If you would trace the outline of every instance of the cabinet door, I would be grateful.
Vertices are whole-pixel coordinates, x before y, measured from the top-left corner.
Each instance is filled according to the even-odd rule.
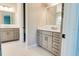
[[[13,29],[14,35],[14,40],[18,40],[19,38],[19,29],[17,28],[18,29]]]
[[[52,42],[53,38],[52,36],[48,36],[48,49],[51,53],[52,49],[53,41]]]
[[[48,36],[44,34],[43,35],[43,40],[42,47],[46,48],[47,50],[48,48]]]
[[[1,37],[1,42],[6,41],[7,41],[8,37],[6,34],[8,32],[3,32],[3,30],[0,34],[1,34],[0,37],[1,35],[0,39]]]
[[[14,40],[14,32],[13,31],[9,31],[5,34],[7,35],[7,40],[6,38],[7,41],[12,40]]]
[[[40,32],[39,37],[38,43],[41,47],[42,46],[43,36]]]
[[[42,46],[42,42],[43,38],[41,31],[37,31],[37,44],[40,46]]]
[[[2,52],[1,47],[2,49],[1,44],[1,39],[0,41],[0,56],[2,56]],[[0,37],[1,37],[1,36],[0,35]]]

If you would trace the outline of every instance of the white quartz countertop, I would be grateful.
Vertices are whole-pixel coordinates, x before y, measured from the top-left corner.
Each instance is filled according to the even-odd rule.
[[[38,30],[42,30],[55,32],[60,32],[60,29],[54,26],[42,26],[44,27],[39,27]]]
[[[19,28],[19,26],[15,25],[9,25],[5,24],[7,25],[0,25],[0,28]]]

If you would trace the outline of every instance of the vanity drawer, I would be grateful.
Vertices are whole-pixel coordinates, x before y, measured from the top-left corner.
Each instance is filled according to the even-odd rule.
[[[42,34],[51,35],[52,35],[52,32],[48,31],[42,31]]]
[[[58,32],[53,32],[53,35],[60,35],[62,33]]]
[[[62,43],[61,42],[60,40],[51,40],[54,42],[58,44]]]
[[[62,35],[59,33],[53,33],[53,37],[55,37],[61,39]]]
[[[60,52],[55,50],[53,50],[52,54],[56,56],[60,56]]]
[[[61,50],[60,46],[61,48],[60,44],[53,43],[52,49],[52,53],[57,56],[59,56],[61,52]]]
[[[56,37],[55,38],[54,36],[52,41],[59,42],[61,42],[61,39]]]
[[[60,52],[60,49],[54,48],[52,48],[52,51]]]
[[[59,43],[53,42],[53,46],[59,47],[61,44]]]
[[[53,50],[56,51],[54,50],[59,51],[62,49],[56,47],[52,47],[52,52]]]

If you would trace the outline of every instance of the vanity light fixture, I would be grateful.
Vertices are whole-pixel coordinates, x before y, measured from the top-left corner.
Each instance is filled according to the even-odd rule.
[[[4,9],[3,6],[0,6],[0,10],[3,10]]]
[[[5,11],[9,11],[9,8],[5,6],[4,8],[3,6],[4,10]]]
[[[51,3],[48,5],[53,6],[59,4],[57,3]]]
[[[14,12],[14,8],[5,6],[0,6],[0,10],[3,11],[5,11]]]
[[[14,12],[14,10],[11,6],[9,9],[9,11]]]
[[[47,7],[46,8],[52,7],[60,3],[47,3]]]

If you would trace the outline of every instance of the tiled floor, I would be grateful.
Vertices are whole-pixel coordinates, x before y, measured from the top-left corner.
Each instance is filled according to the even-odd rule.
[[[52,54],[40,47],[26,48],[26,47],[25,43],[23,43],[19,41],[13,41],[15,42],[2,43],[2,55],[5,56],[52,56]]]

